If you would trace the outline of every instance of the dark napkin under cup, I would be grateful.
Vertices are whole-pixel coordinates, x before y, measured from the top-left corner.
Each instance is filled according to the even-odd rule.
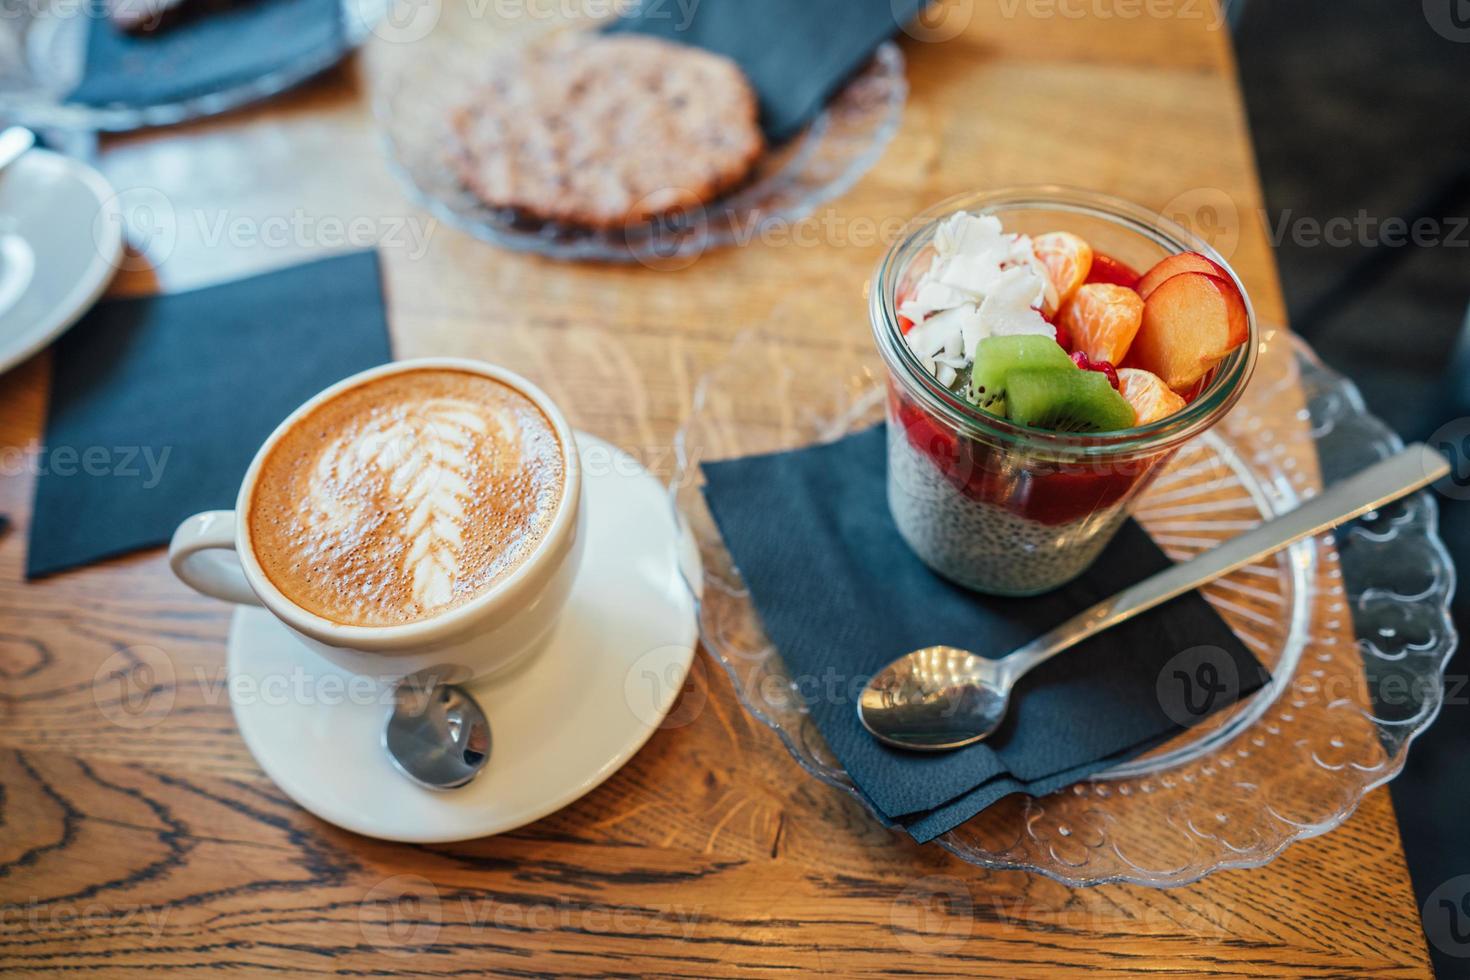
[[[985,743],[943,754],[910,753],[881,745],[859,725],[854,695],[868,676],[907,651],[942,644],[1000,657],[1109,595],[1171,564],[1142,528],[1130,520],[1087,573],[1053,593],[1026,599],[986,597],[954,585],[928,569],[902,540],[887,507],[885,430],[880,426],[828,444],[789,452],[704,464],[706,500],[765,628],[792,678],[806,683],[808,708],[825,741],[876,811],[923,843],[956,826],[1010,793],[1045,794],[1135,757],[1265,684],[1270,676],[1203,597],[1193,592],[1083,643],[1034,671],[1019,684],[1003,727]],[[1190,689],[1196,678],[1213,679],[1207,688]]]
[[[111,300],[100,303],[56,343],[53,352],[52,390],[44,451],[40,455],[26,572],[32,578],[168,541],[181,520],[203,510],[232,508],[249,463],[274,428],[303,402],[342,378],[391,360],[377,253],[359,252],[299,265],[266,274],[188,292]]]

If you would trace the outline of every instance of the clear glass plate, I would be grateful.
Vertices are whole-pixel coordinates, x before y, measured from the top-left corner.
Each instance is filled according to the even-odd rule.
[[[598,231],[545,222],[527,223],[510,210],[488,207],[463,186],[449,161],[450,135],[447,122],[453,109],[483,74],[484,44],[444,44],[431,58],[420,50],[386,71],[373,100],[390,161],[412,197],[440,219],[494,245],[560,259],[642,263],[660,269],[684,268],[710,249],[756,240],[768,230],[801,220],[824,202],[842,194],[876,163],[897,130],[908,91],[902,55],[896,43],[884,43],[866,68],[857,74],[803,133],[764,155],[747,184],[677,224],[651,223],[615,232]],[[530,43],[540,32],[532,32],[509,43]],[[546,26],[545,31],[569,29],[561,24]]]
[[[16,7],[0,20],[0,115],[9,123],[38,128],[117,132],[169,125],[220,113],[278,94],[330,68],[365,41],[393,0],[341,0],[342,30],[339,43],[314,50],[293,63],[245,81],[183,100],[147,105],[89,105],[66,100],[83,75],[88,29],[100,18],[78,12],[100,10],[100,0],[80,6],[73,0],[34,0]]]
[[[1187,884],[1217,870],[1264,865],[1292,842],[1330,831],[1351,815],[1364,795],[1400,772],[1410,741],[1435,718],[1443,697],[1443,668],[1457,639],[1447,613],[1455,574],[1436,532],[1437,508],[1431,494],[1423,493],[1212,584],[1203,593],[1273,674],[1271,685],[1133,762],[1045,797],[1010,796],[936,841],[963,859],[985,868],[1035,871],[1074,887],[1122,881],[1161,887]],[[767,640],[701,496],[699,463],[833,440],[883,419],[882,365],[868,346],[823,351],[823,372],[814,378],[809,355],[747,333],[697,387],[692,414],[677,436],[679,465],[671,489],[701,552],[705,572],[700,624],[705,647],[726,669],[745,708],[778,734],[797,762],[820,780],[861,797],[816,730],[781,659]],[[1136,516],[1173,559],[1184,560],[1311,496],[1320,487],[1396,450],[1401,441],[1366,410],[1353,385],[1327,368],[1300,341],[1288,341],[1276,369],[1259,373],[1238,407],[1215,429],[1186,447],[1142,500]]]

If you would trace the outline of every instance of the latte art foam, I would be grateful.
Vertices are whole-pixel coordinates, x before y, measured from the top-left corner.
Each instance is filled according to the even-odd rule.
[[[389,626],[425,619],[473,599],[518,567],[535,549],[561,503],[566,475],[562,448],[550,421],[530,399],[512,387],[474,373],[443,369],[424,369],[382,377],[345,391],[295,423],[269,452],[257,478],[248,516],[253,551],[268,579],[294,603],[320,616],[345,625]]]

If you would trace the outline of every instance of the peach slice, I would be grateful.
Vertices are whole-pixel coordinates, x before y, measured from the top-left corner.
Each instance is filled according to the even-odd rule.
[[[1229,353],[1249,339],[1248,317],[1244,301],[1232,282],[1217,276],[1196,272],[1186,272],[1169,278],[1155,289],[1144,304],[1143,321],[1130,349],[1124,366],[1146,370],[1158,375],[1169,387],[1177,391],[1187,390]]]
[[[1116,364],[1121,363],[1141,326],[1145,305],[1137,293],[1126,287],[1102,282],[1080,285],[1071,300],[1063,308],[1057,320],[1070,336],[1073,351],[1082,351],[1091,361],[1106,361]]]
[[[1087,242],[1075,234],[1064,232],[1054,232],[1038,236],[1032,241],[1033,251],[1046,269],[1057,294],[1057,308],[1064,307],[1077,289],[1086,282],[1093,263],[1093,250]]]
[[[1118,369],[1119,391],[1134,409],[1137,417],[1134,425],[1141,426],[1169,417],[1187,406],[1185,399],[1168,387],[1157,375],[1145,370],[1133,368]]]
[[[1186,252],[1168,256],[1155,265],[1138,280],[1135,289],[1146,300],[1157,287],[1172,277],[1189,272],[1203,273],[1229,280],[1229,276],[1222,267],[1202,254],[1191,252]]]

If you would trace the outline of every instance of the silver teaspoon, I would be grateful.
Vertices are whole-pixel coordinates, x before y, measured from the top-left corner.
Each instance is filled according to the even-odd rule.
[[[952,750],[984,740],[998,728],[1006,713],[1013,686],[1031,670],[1082,641],[1298,541],[1337,526],[1420,489],[1450,473],[1450,465],[1441,454],[1423,444],[1414,444],[1342,481],[1302,505],[1216,547],[1190,561],[1169,568],[1076,615],[1053,630],[995,661],[958,648],[935,646],[914,651],[890,663],[869,681],[858,700],[858,713],[863,726],[881,742],[899,748],[926,751]]]
[[[396,768],[413,782],[430,789],[447,790],[465,786],[483,769],[490,754],[491,738],[489,723],[482,709],[472,696],[460,686],[444,682],[432,669],[402,678],[395,691],[394,705],[383,730],[383,746]]]

